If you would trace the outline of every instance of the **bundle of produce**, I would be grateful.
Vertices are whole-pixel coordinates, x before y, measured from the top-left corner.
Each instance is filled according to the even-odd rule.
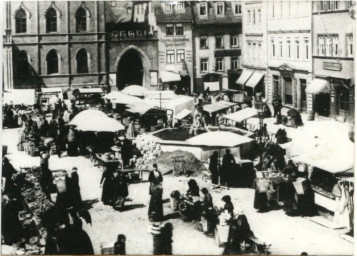
[[[153,163],[157,163],[158,165],[159,170],[164,174],[171,172],[174,168],[173,159],[179,157],[181,158],[184,163],[186,171],[187,172],[192,172],[193,174],[197,174],[202,171],[207,170],[206,168],[201,161],[196,158],[192,153],[184,151],[179,150],[172,152],[164,152],[159,156],[149,162],[145,162],[150,167]]]
[[[32,168],[28,168],[24,169],[25,179],[27,182],[27,186],[22,188],[22,195],[24,198],[33,214],[41,216],[42,215],[53,208],[54,204],[48,199],[42,188],[40,184],[41,174],[41,170],[37,166]]]

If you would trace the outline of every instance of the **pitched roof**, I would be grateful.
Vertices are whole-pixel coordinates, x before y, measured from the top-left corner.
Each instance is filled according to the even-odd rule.
[[[177,12],[174,8],[172,12],[165,12],[163,8],[164,8],[165,1],[153,1],[155,15],[157,23],[178,22],[192,22],[193,20],[192,12],[191,7],[191,2],[187,1],[181,1],[184,5],[184,11],[182,12]]]

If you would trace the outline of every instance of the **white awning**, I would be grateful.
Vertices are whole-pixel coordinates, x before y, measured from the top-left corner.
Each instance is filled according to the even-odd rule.
[[[245,108],[236,112],[232,113],[228,115],[224,115],[223,117],[227,119],[232,120],[236,122],[240,122],[252,117],[256,116],[258,113],[258,111],[256,109],[247,107],[249,108]]]
[[[314,79],[311,83],[307,85],[306,92],[307,93],[313,94],[324,93],[329,93],[331,89],[328,81],[324,79]]]
[[[160,71],[160,76],[161,80],[163,83],[172,82],[181,81],[181,76],[178,74],[173,72],[167,71]]]
[[[83,94],[88,93],[103,93],[103,90],[100,88],[79,88],[79,93]]]
[[[191,114],[192,114],[192,111],[188,110],[189,109],[185,109],[183,110],[174,117],[179,120],[180,120],[186,117]]]
[[[237,103],[230,102],[226,101],[220,101],[210,104],[208,104],[203,106],[203,110],[209,113],[212,113],[220,111],[231,107],[235,105],[237,105]]]
[[[22,105],[20,104],[29,105],[34,105],[36,101],[35,96],[35,90],[33,89],[15,89],[8,92],[5,92],[3,96],[2,104],[11,104],[11,102],[16,105]]]
[[[41,92],[46,93],[61,93],[63,92],[61,87],[53,87],[51,88],[41,88]]]
[[[246,83],[245,85],[248,87],[255,88],[256,85],[260,82],[264,75],[263,73],[255,72],[253,74]]]
[[[236,82],[237,84],[244,85],[251,76],[252,76],[253,72],[251,71],[243,71],[242,75],[240,76]]]
[[[220,86],[218,81],[216,82],[204,82],[204,89],[205,91],[208,87],[210,90],[211,91],[218,91],[220,90]]]

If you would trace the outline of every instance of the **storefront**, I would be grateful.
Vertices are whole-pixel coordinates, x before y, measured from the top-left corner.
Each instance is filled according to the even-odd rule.
[[[318,115],[323,116],[330,117],[335,117],[342,121],[346,121],[353,113],[354,100],[353,89],[350,80],[330,77],[324,78],[315,78],[307,87],[306,92],[313,95],[313,109]]]
[[[311,96],[306,91],[307,85],[311,81],[310,75],[307,71],[301,70],[296,70],[289,67],[289,66],[285,64],[277,68],[271,68],[269,77],[270,81],[268,83],[272,87],[267,90],[271,94],[269,98],[273,99],[275,95],[280,95],[284,106],[291,108],[294,108],[300,111],[307,111],[312,105],[311,100],[312,102]]]

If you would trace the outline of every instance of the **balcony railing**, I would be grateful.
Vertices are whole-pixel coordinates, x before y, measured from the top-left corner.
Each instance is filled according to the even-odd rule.
[[[121,41],[126,40],[130,41],[131,40],[148,40],[157,39],[157,31],[154,31],[153,33],[145,31],[115,31],[108,33],[108,39],[111,40],[115,41],[117,40]]]

